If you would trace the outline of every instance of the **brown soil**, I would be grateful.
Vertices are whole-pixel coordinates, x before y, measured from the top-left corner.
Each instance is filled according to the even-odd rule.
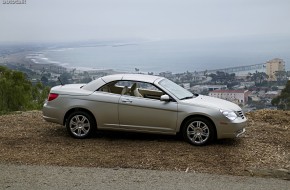
[[[221,174],[244,175],[249,175],[254,170],[261,170],[286,169],[288,172],[290,168],[290,112],[282,111],[268,111],[262,110],[254,112],[248,114],[249,121],[246,134],[242,138],[234,139],[220,140],[213,144],[207,146],[199,147],[190,145],[177,136],[156,135],[133,133],[109,132],[98,132],[93,138],[82,140],[74,139],[70,137],[63,126],[46,122],[42,118],[42,113],[38,111],[21,112],[8,115],[0,116],[0,163],[70,166],[94,167],[154,169],[159,170],[173,170],[193,172],[203,172]]]

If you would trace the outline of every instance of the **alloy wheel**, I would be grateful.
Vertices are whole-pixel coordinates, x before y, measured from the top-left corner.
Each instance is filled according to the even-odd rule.
[[[74,136],[78,137],[82,137],[87,135],[90,131],[90,127],[91,127],[89,119],[86,116],[82,115],[75,115],[70,119],[69,126],[71,132]]]
[[[192,121],[187,127],[187,136],[190,141],[195,144],[201,144],[205,143],[208,139],[210,135],[210,130],[206,123],[205,123],[201,121]]]

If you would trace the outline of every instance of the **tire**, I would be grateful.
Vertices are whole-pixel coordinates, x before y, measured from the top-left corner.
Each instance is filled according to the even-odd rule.
[[[213,141],[214,141],[216,135],[214,126],[210,120],[202,117],[193,117],[186,121],[182,129],[183,129],[182,132],[183,137],[185,140],[186,141],[193,145],[200,146],[208,144]]]
[[[68,132],[71,136],[75,138],[82,139],[89,137],[92,133],[96,125],[94,120],[92,116],[86,112],[82,111],[77,111],[70,114],[70,115],[66,121],[66,127]]]

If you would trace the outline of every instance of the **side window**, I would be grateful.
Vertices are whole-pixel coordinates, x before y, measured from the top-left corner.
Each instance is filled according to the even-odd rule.
[[[109,83],[101,87],[98,91],[106,92],[108,93],[121,94],[122,90],[123,90],[123,86],[119,86],[115,84],[118,82],[115,81],[110,83]]]
[[[127,95],[131,96],[147,98],[153,99],[157,99],[159,100],[160,98],[164,93],[152,84],[143,82],[131,81],[119,81],[118,85],[119,84],[123,86],[124,86],[121,94],[123,95]]]
[[[131,81],[118,81],[115,85],[116,88],[120,88],[122,89],[120,93],[122,95],[129,95],[130,97],[131,93],[130,88],[132,86],[133,82]]]
[[[160,98],[164,93],[159,89],[155,86],[149,83],[140,83],[138,89],[140,93],[141,93],[144,98],[156,99],[160,100]]]
[[[157,99],[159,100],[160,98],[164,93],[152,84],[143,82],[131,81],[116,81],[105,85],[98,90],[99,91],[117,94],[131,96],[147,98],[153,99]]]
[[[98,90],[98,91],[107,92],[111,92],[111,90],[108,84],[105,85]]]

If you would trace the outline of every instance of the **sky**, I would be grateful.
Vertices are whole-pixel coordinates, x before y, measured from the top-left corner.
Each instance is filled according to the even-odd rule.
[[[238,38],[242,39],[248,36],[257,36],[261,38],[282,37],[290,37],[290,0],[60,0],[26,0],[26,4],[4,4],[4,1],[10,0],[0,0],[0,43],[7,42],[67,42],[89,40],[120,39],[137,39],[160,40],[191,39],[215,39]]]

